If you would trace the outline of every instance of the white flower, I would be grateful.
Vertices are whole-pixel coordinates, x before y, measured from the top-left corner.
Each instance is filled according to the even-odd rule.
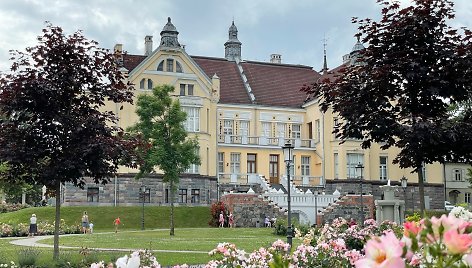
[[[131,257],[125,256],[117,259],[116,264],[117,268],[139,268],[140,264],[140,260],[139,256],[133,255]]]

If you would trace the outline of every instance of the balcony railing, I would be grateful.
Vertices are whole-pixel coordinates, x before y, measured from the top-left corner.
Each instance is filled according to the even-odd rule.
[[[241,185],[249,184],[261,184],[262,176],[258,174],[251,174],[241,173],[235,174],[223,173],[219,173],[219,184],[243,184]],[[322,176],[302,176],[296,175],[298,176],[291,176],[291,181],[294,186],[321,186],[325,183]],[[280,181],[281,184],[286,185],[286,178],[287,177],[283,176]]]
[[[292,138],[274,137],[254,136],[232,135],[218,135],[218,143],[223,144],[234,144],[249,145],[272,146],[282,146],[288,142],[292,143],[297,148],[314,148],[318,142],[313,139],[298,139]]]

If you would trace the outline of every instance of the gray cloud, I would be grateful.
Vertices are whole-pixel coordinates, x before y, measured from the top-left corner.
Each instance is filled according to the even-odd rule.
[[[239,38],[243,45],[242,52],[243,58],[251,60],[268,61],[271,53],[282,53],[282,61],[288,63],[309,65],[318,70],[322,67],[323,48],[322,40],[325,35],[328,40],[328,65],[332,68],[340,64],[343,55],[350,51],[355,41],[356,26],[351,23],[351,16],[379,18],[379,7],[374,0],[300,0],[296,1],[282,0],[203,0],[199,1],[177,0],[123,0],[119,1],[107,0],[84,0],[80,1],[70,0],[2,0],[0,4],[0,70],[6,70],[10,66],[8,49],[22,49],[36,44],[36,36],[40,34],[46,20],[64,28],[68,34],[81,29],[88,38],[98,41],[102,47],[111,48],[117,43],[123,43],[125,50],[135,54],[142,54],[144,49],[144,35],[153,35],[155,45],[159,43],[159,34],[169,15],[180,33],[179,38],[189,54],[219,57],[224,57],[224,42],[228,39],[227,32],[233,18],[239,30]],[[472,17],[472,0],[456,0],[457,19],[452,22],[453,27],[465,26],[470,28]]]

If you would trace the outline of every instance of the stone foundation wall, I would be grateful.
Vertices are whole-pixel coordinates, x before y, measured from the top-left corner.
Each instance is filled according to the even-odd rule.
[[[419,210],[419,191],[418,184],[416,183],[409,184],[404,193],[399,183],[391,181],[391,185],[397,185],[398,187],[395,192],[395,198],[401,200],[405,200],[405,193],[406,195],[406,210]],[[360,194],[360,184],[359,180],[346,179],[348,180],[327,180],[325,191],[328,193],[332,193],[337,189],[342,195],[351,194]],[[444,184],[437,184],[425,183],[424,187],[425,197],[429,198],[430,209],[443,210],[445,198],[444,195]],[[388,183],[384,181],[363,181],[363,191],[364,195],[372,194],[375,200],[382,200],[382,190],[378,187]]]
[[[106,185],[96,184],[91,180],[87,180],[85,187],[81,189],[69,183],[64,185],[62,194],[63,206],[85,205],[110,206],[115,204],[121,206],[129,206],[142,204],[142,199],[140,199],[140,189],[143,184],[149,190],[145,201],[145,205],[169,205],[170,197],[169,185],[162,182],[162,176],[150,176],[137,181],[132,174],[118,176]],[[181,177],[178,189],[182,189],[187,191],[185,197],[182,193],[182,198],[184,202],[181,202],[181,196],[179,196],[179,190],[175,193],[175,205],[198,206],[204,205],[207,206],[218,199],[217,192],[217,182],[216,178],[197,175],[190,175]],[[88,195],[88,188],[98,188],[98,201],[90,202]],[[192,198],[192,190],[197,190],[199,194],[196,197],[196,191],[193,192],[194,197]]]
[[[264,220],[267,215],[270,219],[275,218],[280,219],[285,218],[285,210],[282,210],[268,201],[264,200],[256,194],[238,193],[232,193],[221,196],[220,200],[233,212],[236,227],[264,227]]]
[[[353,219],[357,222],[361,222],[362,217],[361,208],[361,204],[360,195],[345,195],[339,199],[336,203],[331,205],[322,212],[323,213],[318,214],[317,223],[318,226],[325,224],[323,223],[331,222],[333,219],[341,217],[348,220]],[[364,219],[373,219],[375,214],[375,210],[374,197],[371,195],[366,195],[362,197],[362,201],[364,214]]]

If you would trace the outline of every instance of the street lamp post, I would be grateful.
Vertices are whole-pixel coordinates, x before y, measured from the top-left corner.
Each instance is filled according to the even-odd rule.
[[[357,166],[354,168],[359,169],[360,169],[360,196],[361,214],[361,221],[360,225],[363,226],[364,222],[364,217],[365,217],[364,213],[363,198],[363,172],[364,166],[359,162]]]
[[[287,142],[286,142],[284,146],[282,147],[284,155],[284,160],[286,164],[287,182],[287,193],[288,197],[287,202],[288,212],[288,216],[287,237],[287,242],[290,246],[290,249],[292,246],[292,234],[291,213],[291,200],[290,187],[291,189],[290,180],[290,169],[291,163],[293,159],[293,151],[294,147],[291,143]]]
[[[144,212],[145,195],[146,188],[145,185],[142,185],[140,189],[141,190],[142,198],[142,220],[141,224],[142,222],[141,229],[143,230],[145,229]]]
[[[401,186],[403,189],[404,195],[405,209],[406,211],[407,203],[406,191],[407,187],[407,179],[404,175],[401,179]]]

